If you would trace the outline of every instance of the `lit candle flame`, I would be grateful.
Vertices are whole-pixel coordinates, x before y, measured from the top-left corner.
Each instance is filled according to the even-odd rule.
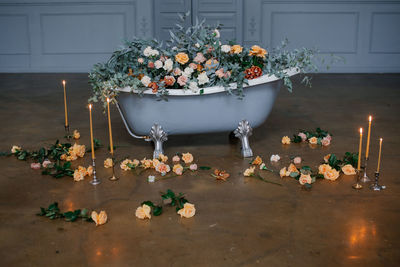
[[[360,128],[360,134],[362,134],[363,130],[364,129]]]
[[[369,116],[369,122],[373,121],[372,120],[372,116]]]
[[[66,83],[65,79],[64,81],[63,79],[62,84],[65,85]]]
[[[92,108],[92,104],[91,104],[88,105],[90,110]]]

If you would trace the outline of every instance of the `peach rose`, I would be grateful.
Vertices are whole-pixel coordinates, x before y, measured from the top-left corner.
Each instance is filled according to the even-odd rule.
[[[190,218],[194,216],[196,211],[194,204],[188,203],[188,202],[184,204],[184,207],[177,212],[181,217]]]
[[[147,159],[145,158],[140,161],[141,165],[141,167],[145,168],[143,169],[148,169],[153,167],[153,161],[151,159]]]
[[[254,165],[258,165],[262,164],[263,161],[261,157],[259,156],[257,156],[252,162],[251,164]]]
[[[152,164],[151,168],[155,168],[160,162],[158,159],[154,159],[152,160]]]
[[[149,205],[143,204],[144,205],[140,206],[136,209],[135,216],[140,219],[147,219],[145,218],[151,219],[151,213],[150,215],[151,209]]]
[[[178,78],[177,83],[181,86],[185,86],[188,80],[188,77],[184,75],[183,75]]]
[[[290,144],[291,142],[290,138],[287,136],[282,137],[282,141],[281,139],[282,144]]]
[[[112,168],[113,164],[113,160],[111,158],[107,158],[104,162],[104,167],[107,168]]]
[[[331,170],[333,168],[329,165],[327,164],[323,164],[318,167],[319,174],[320,174],[324,175],[326,172]]]
[[[254,45],[250,51],[249,50],[249,55],[251,56],[255,56],[265,58],[265,56],[267,53],[267,51],[259,46],[258,45]]]
[[[224,70],[225,69],[222,68],[218,69],[215,73],[219,78],[223,78],[225,75]]]
[[[181,164],[175,164],[173,167],[173,172],[178,175],[182,175],[183,173],[183,168]]]
[[[199,63],[204,63],[202,62],[206,61],[206,59],[202,53],[197,53],[195,58],[193,60],[194,62]]]
[[[217,60],[213,58],[212,58],[208,60],[207,60],[205,64],[204,63],[205,68],[209,70],[216,69],[219,63],[218,60]]]
[[[309,139],[309,143],[314,145],[318,143],[318,141],[317,137],[312,137]]]
[[[244,48],[239,45],[233,45],[231,48],[231,53],[234,54],[240,54],[242,51],[243,49]]]
[[[131,169],[128,165],[128,164],[132,164],[133,163],[130,159],[126,159],[122,161],[120,165],[120,168],[125,171],[127,171]]]
[[[164,176],[166,173],[170,172],[170,166],[166,164],[162,163],[158,163],[155,167],[155,170],[160,173]]]
[[[164,78],[164,82],[166,86],[170,86],[174,85],[176,80],[175,79],[173,76],[165,76]]]
[[[328,154],[323,157],[325,158],[323,158],[325,163],[328,163],[329,159],[331,155],[332,154]]]
[[[76,130],[74,130],[73,135],[74,140],[75,139],[79,139],[80,137],[80,133]]]
[[[102,225],[106,223],[107,221],[107,215],[105,211],[101,211],[99,214],[95,211],[92,211],[91,216],[92,220],[96,223],[96,226]]]
[[[325,171],[324,178],[332,181],[336,180],[339,176],[340,172],[336,170],[332,168],[332,169],[327,171],[326,173]]]
[[[247,169],[246,169],[244,173],[244,176],[249,177],[247,176],[252,176],[254,175],[255,167],[251,167]]]
[[[48,165],[51,165],[53,163],[49,160],[44,160],[42,164],[43,167],[46,168],[50,166]]]
[[[88,166],[86,169],[86,174],[84,175],[91,176],[93,173],[93,169],[94,171],[93,166]]]
[[[191,68],[194,70],[197,70],[197,64],[193,63],[190,63],[189,66]]]
[[[84,180],[84,178],[86,175],[86,168],[81,166],[79,166],[78,169],[75,170],[73,176],[75,182],[79,181]]]
[[[12,145],[11,153],[14,154],[23,149],[19,146],[14,145],[13,147]]]
[[[79,157],[83,157],[85,153],[86,149],[85,145],[79,145],[75,143],[69,150],[70,154],[72,151],[73,153],[74,154]]]
[[[164,163],[168,161],[168,157],[162,154],[160,154],[158,158],[160,160],[162,160],[160,161]]]
[[[281,178],[286,177],[290,175],[290,173],[291,172],[287,171],[286,167],[285,167],[281,169],[279,173]]]
[[[344,165],[341,169],[345,175],[354,175],[356,174],[356,170],[355,169],[351,164],[346,164],[348,165]]]
[[[189,60],[189,58],[187,54],[182,52],[178,53],[175,57],[175,60],[182,65],[186,64]]]
[[[299,179],[299,183],[302,185],[307,184],[305,183],[311,184],[312,180],[311,176],[309,175],[311,174],[301,174],[300,178]]]
[[[190,153],[183,153],[182,156],[182,160],[187,164],[192,163],[194,159],[192,154]]]

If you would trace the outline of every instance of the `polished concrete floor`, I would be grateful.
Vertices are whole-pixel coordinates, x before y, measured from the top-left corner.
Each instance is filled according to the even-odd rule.
[[[372,177],[377,160],[378,137],[384,138],[381,174],[382,183],[388,187],[384,192],[374,192],[366,188],[359,191],[353,190],[354,176],[342,176],[335,182],[320,180],[315,183],[311,191],[306,191],[293,179],[280,179],[277,174],[263,173],[270,180],[282,183],[281,187],[244,177],[240,174],[248,165],[248,161],[240,157],[239,144],[230,143],[227,133],[184,136],[171,136],[165,147],[167,156],[188,151],[194,154],[197,163],[227,170],[231,175],[227,182],[216,182],[206,170],[150,184],[147,181],[148,172],[137,175],[116,170],[120,181],[109,182],[110,170],[102,168],[102,161],[107,157],[106,148],[97,151],[98,176],[103,182],[94,188],[87,177],[84,182],[75,182],[70,178],[55,179],[30,169],[28,164],[11,157],[0,157],[0,266],[295,266],[400,266],[400,178],[398,169],[400,142],[400,75],[314,75],[312,89],[297,84],[292,94],[282,89],[271,114],[263,125],[255,130],[250,140],[254,153],[268,159],[271,154],[279,154],[282,158],[278,164],[267,166],[276,169],[288,164],[291,156],[300,155],[305,163],[315,168],[327,153],[342,154],[347,151],[356,151],[358,144],[358,127],[367,125],[367,115],[372,114],[374,118],[373,124],[369,173]],[[80,131],[82,135],[80,143],[89,144],[88,114],[85,104],[90,92],[85,74],[0,74],[0,151],[6,151],[15,143],[31,149],[51,143],[64,135],[61,79],[67,80],[71,127]],[[168,207],[164,214],[149,221],[135,219],[135,208],[144,200],[159,200],[159,192],[169,188],[178,192],[184,192],[189,200],[196,205],[197,213],[193,219],[181,219]],[[106,210],[109,217],[107,224],[96,228],[93,223],[79,222],[50,221],[35,215],[40,206],[46,206],[57,200],[63,210],[81,208]],[[112,117],[117,156],[135,158],[152,157],[152,146],[148,143],[130,138],[114,106]],[[333,133],[333,144],[326,148],[320,147],[313,149],[305,145],[282,146],[279,139],[284,135],[290,135],[300,128],[310,128],[321,127]],[[94,135],[107,145],[107,121],[99,105],[95,105]],[[73,165],[89,165],[90,159],[87,155]]]

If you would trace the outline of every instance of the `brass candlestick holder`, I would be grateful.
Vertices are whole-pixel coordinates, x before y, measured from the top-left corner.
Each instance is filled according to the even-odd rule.
[[[371,180],[367,175],[367,169],[368,159],[370,158],[366,157],[365,160],[363,177],[359,180],[362,180],[360,181],[364,183],[371,182]]]
[[[356,173],[357,181],[356,183],[352,185],[353,189],[354,189],[358,190],[363,188],[363,186],[360,182],[361,174],[361,170],[357,170],[357,175]]]
[[[370,188],[375,191],[380,191],[387,188],[386,187],[385,185],[379,185],[379,174],[380,174],[379,172],[375,172],[375,182],[372,184],[371,184]]]
[[[89,182],[93,185],[97,185],[100,184],[100,180],[97,179],[96,174],[96,170],[95,159],[92,159],[93,173],[93,177],[92,181]]]
[[[114,165],[115,167],[115,160],[112,154],[112,177],[109,178],[110,181],[117,181],[119,178],[118,179],[115,175]]]

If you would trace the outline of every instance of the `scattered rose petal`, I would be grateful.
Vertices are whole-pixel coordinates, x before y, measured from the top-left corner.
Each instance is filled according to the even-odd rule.
[[[30,165],[32,169],[37,170],[41,168],[41,164],[39,163],[31,163],[31,165]]]

